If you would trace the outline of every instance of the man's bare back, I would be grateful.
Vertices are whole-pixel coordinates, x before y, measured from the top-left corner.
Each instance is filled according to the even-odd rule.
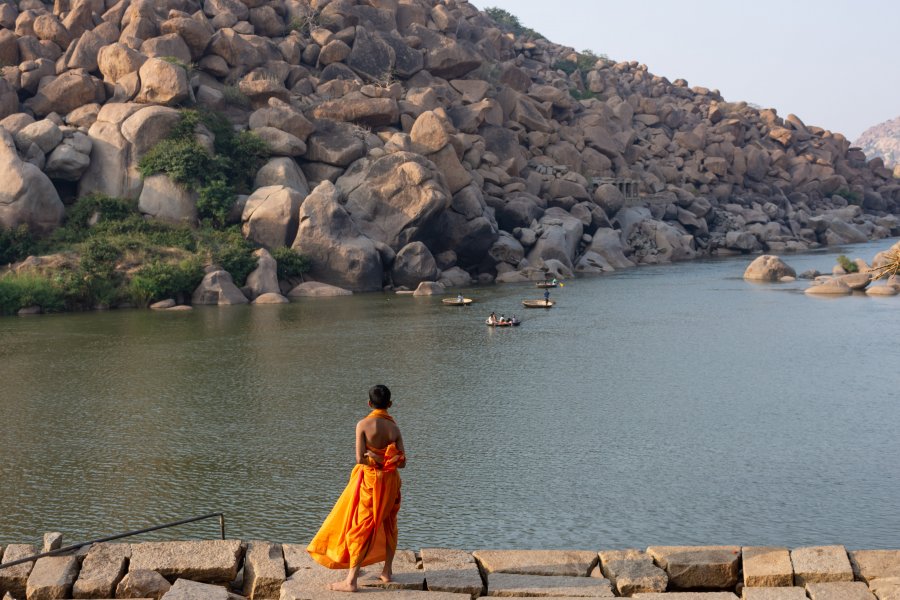
[[[381,458],[377,455],[368,451],[367,446],[380,450],[385,448],[392,443],[396,444],[399,452],[405,452],[399,427],[392,421],[385,419],[373,419],[367,418],[359,421],[356,427],[356,456],[358,464],[368,464],[369,456],[376,462],[381,462]]]

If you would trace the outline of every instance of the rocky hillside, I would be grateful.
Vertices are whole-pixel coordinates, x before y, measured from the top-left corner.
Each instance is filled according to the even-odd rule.
[[[450,285],[605,272],[637,264],[680,260],[717,253],[797,250],[900,234],[900,184],[879,160],[870,161],[839,134],[739,102],[727,102],[717,92],[653,74],[636,62],[611,63],[541,39],[518,38],[464,0],[55,0],[0,1],[0,227],[24,225],[45,235],[64,222],[67,205],[94,194],[132,199],[147,219],[192,224],[210,216],[210,202],[227,201],[228,217],[250,241],[271,251],[288,245],[310,260],[310,278],[360,292],[438,280]],[[163,155],[155,172],[143,160],[183,123],[185,106],[207,116],[217,112],[265,143],[268,158],[246,189],[230,186],[229,174],[204,179],[205,166],[187,178],[184,165]],[[199,121],[186,138],[181,130],[179,162],[199,158],[216,167],[219,145],[212,128]]]
[[[869,159],[881,158],[885,166],[891,169],[900,166],[900,117],[873,126],[868,129],[856,140],[855,145],[860,147]]]

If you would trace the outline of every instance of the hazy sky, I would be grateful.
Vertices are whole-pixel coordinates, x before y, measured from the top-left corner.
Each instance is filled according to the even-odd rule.
[[[806,123],[842,133],[853,141],[868,127],[900,116],[900,0],[548,0],[471,0],[480,9],[496,5],[519,17],[522,24],[539,32],[554,42],[607,55],[615,61],[640,61],[653,73],[670,79],[685,78],[691,86],[698,85],[719,90],[728,101],[742,100],[777,109],[781,117],[793,112]]]

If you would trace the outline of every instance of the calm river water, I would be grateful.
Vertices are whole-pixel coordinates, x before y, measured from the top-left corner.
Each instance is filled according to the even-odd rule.
[[[0,543],[36,541],[44,531],[60,530],[70,542],[220,510],[226,513],[229,536],[304,543],[313,535],[346,482],[353,460],[353,426],[366,412],[366,389],[377,381],[390,385],[409,453],[400,518],[400,547],[607,548],[670,544],[800,545],[842,543],[852,548],[897,547],[900,536],[900,442],[898,317],[900,298],[849,297],[830,301],[802,295],[806,283],[755,286],[740,279],[749,257],[635,269],[599,278],[574,280],[552,294],[559,306],[551,311],[522,311],[519,301],[541,293],[527,285],[471,289],[478,303],[469,308],[444,308],[438,299],[380,294],[299,302],[285,306],[201,308],[188,314],[133,311],[0,319]],[[829,271],[840,251],[869,260],[892,241],[785,258],[794,268]],[[217,526],[212,520],[143,538],[215,537]],[[520,328],[493,331],[482,324],[489,310],[525,317]]]

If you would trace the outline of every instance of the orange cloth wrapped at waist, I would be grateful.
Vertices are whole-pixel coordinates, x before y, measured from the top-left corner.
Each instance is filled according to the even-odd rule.
[[[397,449],[396,444],[390,444],[386,449],[369,449],[384,457],[384,465],[364,465],[355,465],[347,486],[307,549],[312,558],[321,565],[333,569],[346,569],[357,565],[364,566],[385,561],[387,547],[397,550],[397,516],[401,501],[401,480],[397,469],[405,460],[405,455]]]

